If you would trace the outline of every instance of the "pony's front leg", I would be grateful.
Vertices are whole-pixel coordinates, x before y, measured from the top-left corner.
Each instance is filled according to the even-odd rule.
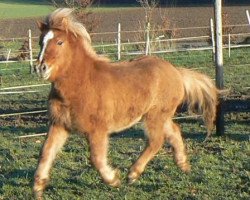
[[[44,144],[41,152],[39,161],[38,166],[35,173],[34,180],[34,185],[33,189],[36,197],[38,199],[42,199],[42,195],[43,191],[44,190],[49,179],[49,172],[50,170],[57,153],[61,148],[65,142],[68,136],[68,132],[66,131],[64,127],[56,125],[51,125],[51,126],[48,133],[47,138]]]
[[[100,174],[104,182],[114,187],[119,187],[121,183],[119,177],[119,170],[117,169],[113,169],[110,165],[109,167],[107,159],[108,145],[108,137],[107,133],[101,132],[96,132],[88,135],[88,137],[90,148],[91,160],[93,164],[96,168]]]

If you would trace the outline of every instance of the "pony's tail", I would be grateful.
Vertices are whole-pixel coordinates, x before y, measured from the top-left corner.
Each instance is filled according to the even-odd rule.
[[[218,90],[211,79],[207,76],[205,75],[188,69],[180,68],[179,70],[183,78],[183,82],[185,90],[185,94],[184,101],[187,105],[188,109],[188,112],[193,112],[198,113],[203,115],[203,119],[207,127],[207,137],[209,137],[214,127],[214,124],[216,116],[216,109],[218,102]]]

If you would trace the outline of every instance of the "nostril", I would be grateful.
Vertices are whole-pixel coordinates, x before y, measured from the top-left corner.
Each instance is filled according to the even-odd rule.
[[[47,68],[45,64],[44,66],[43,64],[42,71],[46,71]]]

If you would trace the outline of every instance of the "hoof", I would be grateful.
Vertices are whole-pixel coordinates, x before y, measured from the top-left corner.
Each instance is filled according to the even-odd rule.
[[[130,185],[134,184],[137,180],[138,179],[128,178],[128,184]]]
[[[115,169],[115,174],[114,178],[110,181],[106,181],[104,180],[106,183],[112,187],[116,187],[116,188],[121,186],[120,175],[120,171],[117,169]]]
[[[179,164],[180,169],[185,173],[190,173],[191,171],[191,165],[188,163],[183,163]]]
[[[203,142],[204,143],[210,142],[211,140],[211,136],[209,135],[207,135]]]
[[[128,176],[128,184],[132,184],[136,182],[138,179],[140,175],[140,174],[134,171],[131,171]]]
[[[35,199],[38,200],[42,200],[43,198],[42,199],[43,191],[34,191],[35,195]]]
[[[33,192],[34,190],[35,199],[40,200],[42,200],[42,197],[43,191],[45,188],[48,182],[48,179],[41,179],[37,176],[36,176],[34,181]]]
[[[115,179],[113,182],[109,183],[108,184],[112,187],[113,187],[117,188],[121,186],[121,181],[119,179]]]

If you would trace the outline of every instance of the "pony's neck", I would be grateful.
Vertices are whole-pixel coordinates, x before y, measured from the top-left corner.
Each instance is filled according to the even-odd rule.
[[[80,50],[76,50],[74,54],[73,58],[66,68],[66,70],[61,74],[58,77],[53,83],[54,88],[55,88],[64,96],[75,96],[72,94],[77,94],[77,89],[78,91],[80,85],[82,89],[83,88],[87,88],[86,89],[90,87],[89,81],[92,73],[94,69],[94,65],[95,61],[89,54],[84,51]],[[64,67],[66,66],[61,66]]]

